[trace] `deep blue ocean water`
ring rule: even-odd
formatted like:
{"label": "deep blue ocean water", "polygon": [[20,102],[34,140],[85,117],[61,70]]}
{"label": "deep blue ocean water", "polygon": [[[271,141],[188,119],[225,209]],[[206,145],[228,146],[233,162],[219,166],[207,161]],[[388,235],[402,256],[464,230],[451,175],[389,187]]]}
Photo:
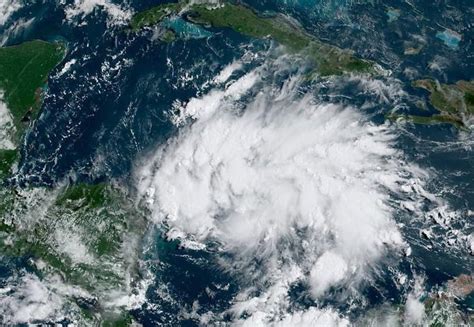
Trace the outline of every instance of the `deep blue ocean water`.
{"label": "deep blue ocean water", "polygon": [[[61,65],[52,72],[40,116],[28,133],[21,147],[22,159],[14,182],[24,185],[52,185],[64,179],[92,182],[115,179],[128,181],[136,159],[177,133],[177,128],[169,121],[168,112],[175,100],[185,101],[200,94],[202,85],[248,49],[256,52],[269,46],[269,41],[251,40],[229,30],[191,31],[183,27],[183,37],[170,44],[153,40],[151,31],[133,35],[122,26],[108,26],[106,12],[99,10],[74,22],[67,21],[61,6],[54,1],[29,1],[12,16],[11,20],[35,18],[33,25],[23,32],[9,37],[6,46],[31,39],[62,40],[68,43],[68,53],[64,61],[77,60],[69,72],[60,76]],[[345,1],[282,1],[272,0],[247,3],[261,11],[286,13],[296,18],[310,32],[325,41],[354,51],[362,57],[378,62],[404,84],[404,89],[415,96],[427,96],[425,91],[410,87],[407,69],[417,69],[419,76],[431,76],[447,83],[474,79],[473,40],[473,15],[464,15],[462,8],[473,7],[470,1],[452,1],[445,5],[431,1],[418,1],[415,8],[406,2],[394,1],[350,4]],[[218,313],[228,309],[242,282],[226,272],[219,270],[213,251],[190,251],[182,248],[176,243],[163,240],[161,229],[147,231],[145,259],[156,263],[149,266],[157,276],[147,292],[149,303],[131,313],[143,325],[165,324],[196,325],[193,319],[179,318],[178,313],[198,299],[201,306],[198,313],[210,311]],[[439,179],[429,186],[434,193],[442,187],[453,191],[442,194],[452,207],[464,211],[474,209],[474,158],[472,154],[472,134],[462,140],[454,127],[447,125],[424,126],[407,124],[397,142],[397,147],[404,152],[410,161],[437,171]],[[386,262],[411,275],[421,271],[426,277],[426,287],[440,284],[457,275],[470,272],[472,259],[456,252],[446,252],[445,248],[435,242],[430,252],[424,247],[431,241],[421,239],[418,230],[407,224],[402,230],[413,250],[412,257],[401,262]],[[350,315],[357,316],[369,307],[386,302],[400,303],[405,295],[399,291],[388,273],[366,288],[367,304],[359,309],[350,309]],[[341,103],[361,107],[367,100],[367,95],[353,92],[349,84],[340,88],[346,97],[340,99]],[[305,285],[293,285],[291,295],[295,305],[308,308],[312,302],[308,298]],[[462,38],[456,47],[445,45],[439,36],[446,27],[462,33]],[[381,102],[373,111],[373,120],[380,123],[394,104]],[[406,42],[424,46],[422,52],[416,56],[403,55]],[[148,1],[130,1],[131,8],[138,11],[160,3]],[[11,267],[26,265],[20,261],[0,266],[0,278],[8,277]],[[155,294],[165,284],[174,300],[168,302]],[[400,16],[388,21],[387,10],[392,7],[400,10]],[[407,113],[421,113],[414,103],[405,103]],[[428,67],[437,58],[444,66],[439,71]],[[194,76],[192,81],[182,82],[186,72]],[[337,303],[337,295],[320,303]],[[424,41],[417,41],[413,34],[423,35]],[[320,99],[329,99],[322,89]]]}

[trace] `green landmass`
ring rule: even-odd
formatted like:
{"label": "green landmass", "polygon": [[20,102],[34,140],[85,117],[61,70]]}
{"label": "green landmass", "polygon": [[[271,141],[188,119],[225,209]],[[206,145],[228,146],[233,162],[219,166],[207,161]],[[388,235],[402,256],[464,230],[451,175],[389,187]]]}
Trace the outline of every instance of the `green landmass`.
{"label": "green landmass", "polygon": [[160,23],[167,16],[183,11],[191,22],[208,27],[221,28],[229,28],[248,37],[259,38],[270,38],[282,45],[290,52],[303,54],[313,62],[317,67],[316,73],[325,76],[342,74],[348,72],[369,73],[374,71],[373,63],[357,58],[350,52],[322,42],[309,35],[301,28],[282,16],[270,17],[261,17],[251,9],[242,5],[238,5],[227,2],[214,6],[203,4],[187,4],[184,2],[165,5],[161,5],[135,15],[132,19],[130,24],[133,30],[137,30],[144,26],[148,26]]}
{"label": "green landmass", "polygon": [[[16,133],[12,133],[12,139],[14,143],[18,144],[29,122],[35,119],[41,105],[42,95],[42,89],[45,85],[49,74],[53,68],[57,66],[64,56],[66,48],[64,44],[47,42],[38,40],[34,40],[13,46],[5,47],[0,47],[0,101],[4,102],[11,114]],[[12,173],[12,167],[19,158],[18,150],[0,149],[0,183]]]}
{"label": "green landmass", "polygon": [[440,116],[446,117],[463,125],[463,121],[474,114],[474,82],[470,81],[459,81],[455,84],[442,84],[435,80],[429,79],[425,79],[421,80],[416,80],[411,84],[415,87],[425,89],[430,93],[429,100],[430,104],[437,110],[440,112]]}
{"label": "green landmass", "polygon": [[191,6],[191,21],[201,24],[222,28],[230,28],[244,35],[256,38],[263,38],[270,37],[280,44],[284,46],[290,51],[296,53],[303,53],[318,66],[318,73],[322,75],[334,75],[341,74],[345,72],[370,72],[372,67],[372,63],[355,57],[348,51],[326,44],[316,39],[304,32],[301,28],[290,23],[288,20],[281,16],[266,18],[259,17],[255,12],[245,6],[226,3],[226,4],[215,8],[211,8],[205,5],[195,5]]}
{"label": "green landmass", "polygon": [[[32,258],[41,276],[60,275],[64,283],[78,287],[88,292],[93,299],[85,299],[94,302],[85,308],[80,308],[86,320],[101,322],[106,325],[130,325],[131,319],[126,313],[121,313],[117,316],[116,307],[111,311],[104,307],[104,303],[113,300],[111,291],[116,295],[127,295],[130,290],[130,284],[138,275],[138,256],[141,236],[146,228],[146,221],[143,214],[139,213],[121,190],[105,183],[91,185],[87,184],[78,184],[55,190],[41,188],[23,189],[0,188],[0,253],[4,256]],[[84,299],[71,298],[70,301],[79,305]]]}
{"label": "green landmass", "polygon": [[122,314],[116,316],[108,317],[102,322],[101,326],[104,327],[122,327],[131,326],[133,321],[133,319],[130,314],[126,313],[122,313]]}
{"label": "green landmass", "polygon": [[166,29],[162,35],[160,35],[160,40],[161,40],[166,43],[170,43],[176,40],[176,34],[173,30],[169,29]]}
{"label": "green landmass", "polygon": [[108,199],[105,184],[101,183],[93,185],[85,184],[79,184],[72,187],[66,189],[61,195],[57,197],[56,205],[61,206],[68,207],[74,210],[79,209],[85,205],[95,209],[100,208],[106,205]]}
{"label": "green landmass", "polygon": [[393,113],[386,116],[386,118],[393,121],[402,120],[409,121],[418,124],[436,124],[445,123],[450,124],[460,129],[467,130],[465,121],[474,115],[474,82],[464,81],[459,81],[455,84],[442,84],[435,80],[429,79],[423,79],[412,82],[413,87],[425,89],[430,93],[429,98],[429,103],[440,113],[429,116],[410,115],[398,114]]}
{"label": "green landmass", "polygon": [[17,150],[4,149],[0,149],[0,181],[4,178],[11,174],[11,169],[17,158]]}
{"label": "green landmass", "polygon": [[230,28],[242,34],[256,38],[264,38],[270,36],[279,43],[286,46],[293,51],[300,51],[310,45],[311,39],[295,28],[290,26],[285,22],[276,18],[262,18],[258,16],[250,9],[244,6],[227,3],[225,5],[214,8],[204,5],[195,5],[191,7],[192,21],[196,23],[222,28]]}
{"label": "green landmass", "polygon": [[46,83],[48,75],[53,68],[57,66],[64,56],[65,52],[65,45],[61,44],[35,40],[18,45],[0,48],[0,89],[3,93],[3,100],[6,104],[12,115],[14,124],[18,133],[17,138],[21,137],[21,135],[27,123],[35,117],[41,104],[41,89]]}
{"label": "green landmass", "polygon": [[[133,322],[131,316],[120,307],[107,308],[106,303],[115,300],[114,296],[128,296],[138,272],[138,250],[141,236],[146,228],[145,216],[137,210],[121,189],[105,183],[68,185],[52,189],[41,187],[21,187],[5,184],[5,179],[11,176],[13,166],[18,159],[18,149],[0,149],[0,256],[14,258],[19,257],[30,258],[32,268],[41,279],[60,277],[63,283],[84,291],[85,298],[71,294],[67,299],[80,315],[80,325],[128,326]],[[16,130],[15,140],[17,144],[29,122],[36,118],[42,100],[41,92],[52,69],[62,60],[66,49],[63,44],[40,41],[31,41],[19,45],[0,48],[0,91],[4,102],[11,113]]]}
{"label": "green landmass", "polygon": [[130,22],[130,26],[133,31],[137,31],[145,27],[155,25],[162,21],[166,17],[179,12],[183,7],[185,3],[179,2],[181,3],[168,3],[159,5],[144,11],[138,13],[133,16]]}
{"label": "green landmass", "polygon": [[[107,268],[108,261],[120,261],[127,258],[117,258],[122,256],[121,247],[131,233],[141,233],[144,227],[144,219],[134,211],[132,204],[128,203],[120,192],[107,184],[78,184],[62,190],[58,193],[52,190],[41,189],[21,190],[14,192],[4,189],[2,203],[10,215],[9,222],[3,221],[3,223],[13,228],[15,242],[3,248],[8,253],[16,253],[16,255],[25,255],[29,254],[41,259],[62,272],[68,282],[72,282],[90,291],[96,289],[98,281],[110,280],[119,281],[122,277],[119,271],[109,270],[112,266],[119,267],[116,263]],[[77,241],[82,242],[79,249],[84,257],[74,257],[75,253],[64,252],[65,247],[61,245]],[[34,218],[28,216],[32,211],[41,207]]]}
{"label": "green landmass", "polygon": [[445,123],[446,124],[450,124],[455,126],[460,129],[464,129],[465,127],[463,121],[452,116],[448,115],[437,114],[430,116],[411,115],[397,114],[390,114],[385,117],[392,121],[396,121],[401,120],[413,122],[413,123],[422,125],[441,124]]}
{"label": "green landmass", "polygon": [[459,310],[456,301],[465,300],[473,290],[473,280],[471,275],[461,274],[447,282],[442,289],[428,294],[424,301],[426,320],[429,326],[435,327],[454,326],[470,326],[469,322],[472,321],[473,315],[471,312],[465,313]]}

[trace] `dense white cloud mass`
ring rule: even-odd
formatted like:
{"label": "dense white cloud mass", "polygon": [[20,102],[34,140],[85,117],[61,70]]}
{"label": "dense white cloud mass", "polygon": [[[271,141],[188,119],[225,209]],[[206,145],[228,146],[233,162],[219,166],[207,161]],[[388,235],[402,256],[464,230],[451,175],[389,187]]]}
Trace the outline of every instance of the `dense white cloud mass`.
{"label": "dense white cloud mass", "polygon": [[[315,308],[311,308],[306,311],[299,311],[291,314],[287,313],[282,319],[273,322],[272,326],[279,327],[304,327],[313,326],[336,327],[346,327],[351,325],[348,320],[340,317],[337,313],[332,310],[320,310]],[[236,326],[249,327],[264,327],[270,325],[263,319],[262,314],[255,315],[244,321],[239,321],[235,323]]]}
{"label": "dense white cloud mass", "polygon": [[286,315],[282,320],[275,323],[275,326],[281,327],[288,326],[300,327],[311,326],[339,327],[349,326],[349,320],[339,317],[338,314],[331,310],[319,310],[314,308],[310,308],[309,310],[302,312],[298,312],[291,314]]}
{"label": "dense white cloud mass", "polygon": [[8,318],[8,320],[3,323],[26,323],[36,319],[40,320],[55,317],[58,312],[62,307],[63,303],[62,299],[56,294],[52,292],[34,275],[27,275],[19,281],[19,283],[13,291],[13,294],[6,296],[5,293],[11,293],[12,289],[4,290],[0,296],[0,301],[2,309]]}
{"label": "dense white cloud mass", "polygon": [[0,89],[0,149],[14,149],[15,147],[12,140],[15,130],[13,123],[13,119],[11,115],[9,110],[6,105],[3,101],[3,93]]}
{"label": "dense white cloud mass", "polygon": [[406,324],[407,326],[420,325],[423,323],[423,319],[425,318],[425,308],[424,304],[414,297],[410,295],[407,299],[405,306],[405,316]]}
{"label": "dense white cloud mass", "polygon": [[346,261],[339,255],[330,251],[325,253],[317,260],[310,273],[310,280],[312,285],[314,285],[313,292],[316,297],[324,293],[327,289],[343,280],[347,273],[348,267]]}
{"label": "dense white cloud mass", "polygon": [[[201,244],[204,248],[209,241],[217,242],[221,250],[234,256],[231,262],[222,260],[223,266],[237,274],[242,273],[250,285],[265,284],[266,291],[255,296],[250,289],[240,294],[231,311],[238,318],[244,313],[252,323],[270,321],[287,306],[289,285],[299,280],[308,283],[316,300],[332,287],[344,286],[349,293],[361,280],[370,278],[370,269],[388,249],[403,249],[406,245],[392,217],[393,208],[389,195],[399,191],[410,179],[409,168],[392,145],[395,137],[387,125],[377,126],[366,121],[362,114],[351,108],[343,108],[337,105],[315,103],[311,94],[302,95],[298,93],[299,78],[290,78],[282,87],[261,87],[259,81],[263,70],[256,69],[222,89],[214,89],[201,98],[196,98],[181,106],[178,114],[174,117],[177,124],[183,124],[187,117],[193,117],[194,123],[180,129],[179,135],[160,148],[141,165],[137,175],[139,192],[146,200],[155,222],[169,225],[168,237],[181,239],[183,246]],[[253,100],[243,105],[242,99],[251,93]],[[255,258],[260,262],[257,268]]]}
{"label": "dense white cloud mass", "polygon": [[68,297],[83,297],[87,298],[91,295],[81,290],[64,284],[59,276],[54,276],[46,280],[41,280],[35,275],[27,273],[18,278],[14,277],[10,278],[7,288],[0,288],[0,308],[2,308],[2,313],[0,316],[0,323],[7,325],[19,324],[23,324],[47,320],[54,321],[66,318],[64,313],[67,306],[71,314],[77,309],[69,305],[65,299]]}
{"label": "dense white cloud mass", "polygon": [[0,27],[6,23],[6,22],[13,13],[18,10],[21,6],[20,2],[16,0],[4,0],[0,1]]}
{"label": "dense white cloud mass", "polygon": [[404,322],[405,326],[422,326],[426,318],[425,313],[425,306],[420,299],[423,295],[423,281],[419,276],[415,280],[415,284],[412,293],[408,294],[407,299],[405,305],[405,320]]}

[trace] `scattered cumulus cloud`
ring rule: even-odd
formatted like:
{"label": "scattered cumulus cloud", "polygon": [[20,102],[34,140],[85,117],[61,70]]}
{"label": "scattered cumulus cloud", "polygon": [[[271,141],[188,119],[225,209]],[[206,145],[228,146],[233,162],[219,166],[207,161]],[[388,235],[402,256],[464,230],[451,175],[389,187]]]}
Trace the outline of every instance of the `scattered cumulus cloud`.
{"label": "scattered cumulus cloud", "polygon": [[67,19],[70,21],[74,20],[76,18],[80,18],[82,19],[94,12],[94,10],[99,9],[104,10],[107,14],[109,18],[108,24],[125,24],[131,18],[132,14],[131,10],[119,5],[114,3],[109,0],[74,0],[74,4],[67,6],[65,10]]}
{"label": "scattered cumulus cloud", "polygon": [[335,253],[329,251],[326,252],[317,260],[310,273],[311,284],[314,285],[313,290],[314,294],[318,296],[322,294],[330,287],[338,283],[343,280],[347,273],[348,267],[346,261],[342,257]]}

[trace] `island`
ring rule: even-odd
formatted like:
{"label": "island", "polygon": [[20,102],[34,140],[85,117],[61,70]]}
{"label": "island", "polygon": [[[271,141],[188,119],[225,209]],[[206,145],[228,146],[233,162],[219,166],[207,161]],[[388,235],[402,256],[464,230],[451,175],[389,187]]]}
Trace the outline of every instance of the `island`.
{"label": "island", "polygon": [[145,27],[150,26],[157,24],[163,20],[164,18],[173,14],[177,14],[183,7],[186,3],[181,2],[179,3],[167,3],[156,6],[144,11],[138,13],[133,16],[130,22],[130,25],[133,31],[137,31]]}
{"label": "island", "polygon": [[[334,46],[321,41],[310,35],[300,26],[284,15],[276,15],[272,17],[264,17],[245,5],[229,1],[211,2],[192,2],[183,0],[175,3],[165,3],[137,13],[132,18],[130,22],[130,28],[135,33],[143,29],[161,24],[171,17],[182,17],[190,22],[208,29],[230,29],[248,37],[262,39],[270,38],[285,48],[289,53],[300,54],[307,58],[315,68],[310,74],[310,78],[317,76],[327,76],[354,73],[377,74],[377,68],[373,62],[356,57],[351,51]],[[449,123],[461,129],[466,128],[466,122],[474,113],[474,81],[460,81],[455,84],[442,84],[432,79],[416,80],[412,85],[417,88],[423,88],[430,93],[429,100],[431,104],[439,113],[431,116],[415,115],[387,114],[386,118],[393,120],[406,120],[418,124]],[[171,42],[176,39],[173,29],[166,25],[166,29],[161,39],[166,42]]]}
{"label": "island", "polygon": [[391,114],[387,117],[392,120],[406,120],[414,123],[421,124],[449,123],[461,129],[466,129],[468,121],[474,116],[474,81],[459,81],[454,84],[443,84],[436,80],[432,79],[422,79],[411,82],[413,87],[423,89],[429,92],[429,103],[440,113],[429,116],[405,115]]}
{"label": "island", "polygon": [[227,2],[203,4],[189,3],[183,1],[176,3],[162,4],[134,15],[130,22],[130,28],[136,32],[143,28],[159,24],[169,16],[178,15],[195,24],[210,28],[229,28],[247,37],[262,39],[269,38],[281,45],[291,53],[303,54],[316,68],[311,76],[317,75],[321,76],[338,75],[346,73],[376,73],[374,62],[358,58],[350,51],[323,42],[306,33],[303,28],[285,16],[279,15],[272,17],[262,17],[252,9],[244,5]]}
{"label": "island", "polygon": [[415,87],[427,90],[430,94],[429,100],[433,107],[445,115],[450,115],[457,118],[461,118],[470,116],[474,114],[474,81],[459,81],[455,84],[442,84],[435,80],[431,79],[426,79],[422,80],[416,80],[411,84]]}

